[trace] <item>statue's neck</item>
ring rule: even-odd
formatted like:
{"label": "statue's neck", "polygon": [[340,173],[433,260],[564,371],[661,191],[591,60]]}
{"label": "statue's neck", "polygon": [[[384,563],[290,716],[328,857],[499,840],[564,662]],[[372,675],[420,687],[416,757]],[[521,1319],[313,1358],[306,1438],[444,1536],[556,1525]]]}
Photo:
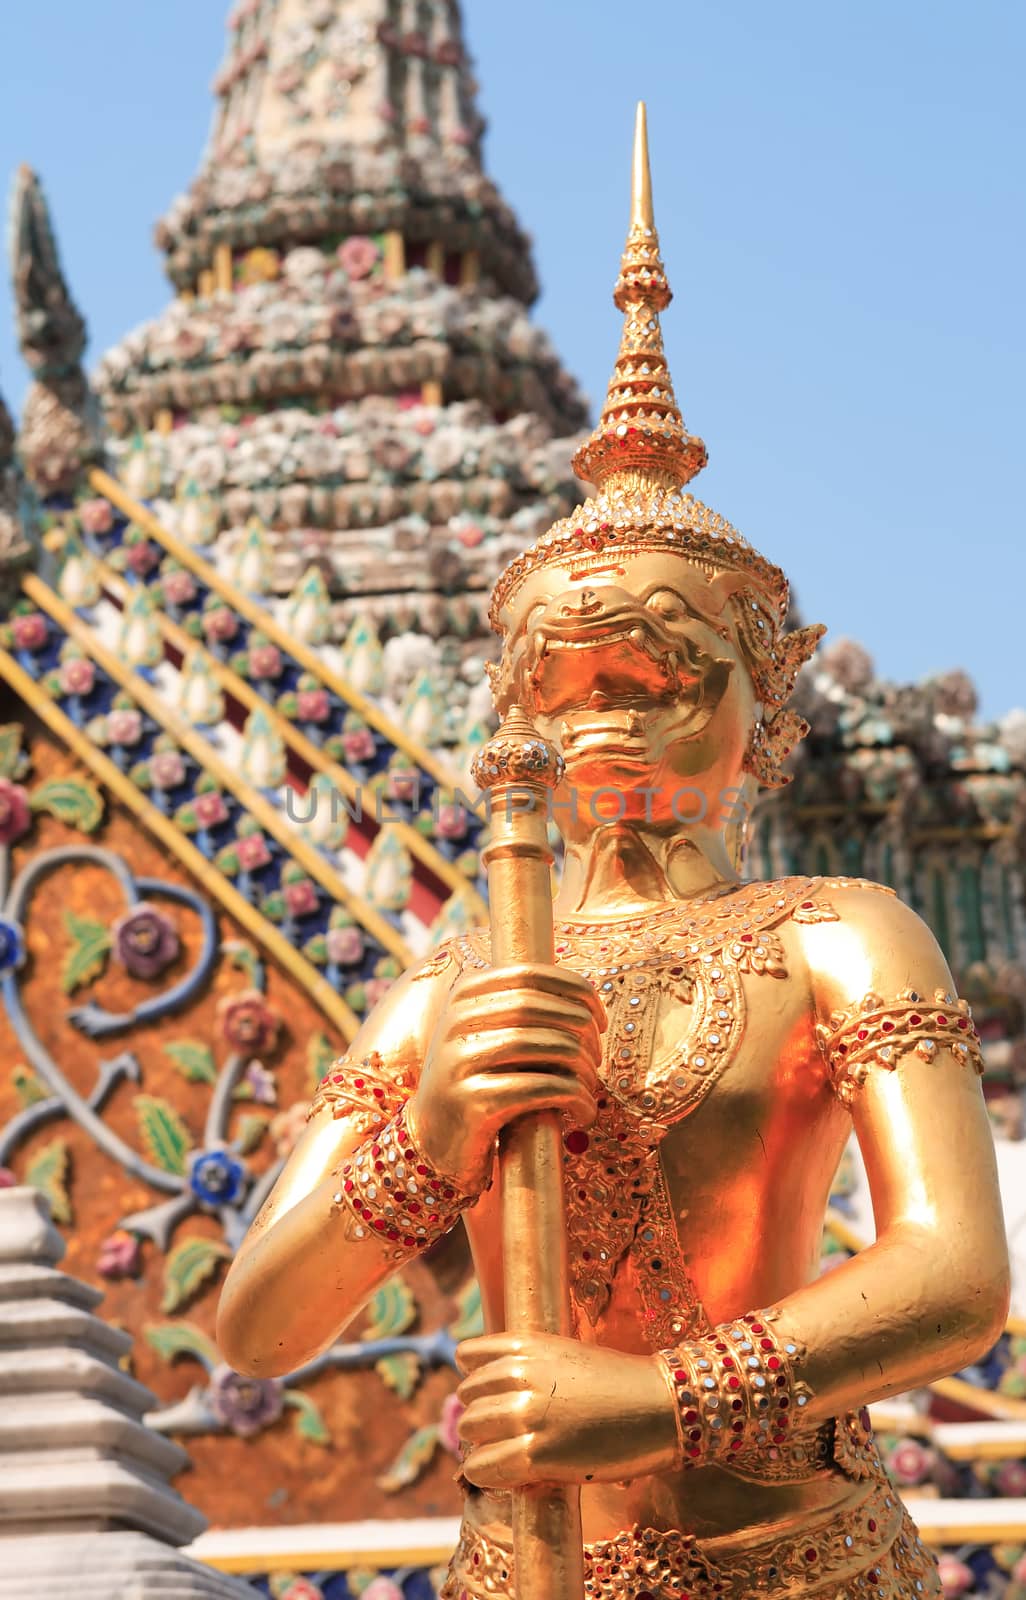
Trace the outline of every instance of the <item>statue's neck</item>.
{"label": "statue's neck", "polygon": [[666,835],[640,825],[621,821],[601,826],[585,837],[567,841],[561,885],[555,904],[557,917],[597,917],[629,914],[661,906],[674,899],[686,900],[727,883],[739,882],[722,834],[712,829],[691,826],[683,837],[680,832]]}

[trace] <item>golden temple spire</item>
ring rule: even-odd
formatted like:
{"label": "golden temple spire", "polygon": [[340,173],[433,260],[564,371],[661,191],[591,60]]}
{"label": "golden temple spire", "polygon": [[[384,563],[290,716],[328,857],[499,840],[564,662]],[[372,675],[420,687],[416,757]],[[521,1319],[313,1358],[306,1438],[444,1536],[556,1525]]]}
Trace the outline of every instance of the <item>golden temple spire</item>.
{"label": "golden temple spire", "polygon": [[659,314],[673,298],[660,256],[653,214],[645,103],[638,102],[633,151],[630,226],[613,297],[616,305],[624,312],[624,326],[617,359],[598,426],[574,457],[573,468],[578,478],[601,488],[622,475],[640,484],[677,487],[686,483],[706,464],[707,454],[703,440],[688,434],[676,401],[663,347]]}
{"label": "golden temple spire", "polygon": [[647,229],[653,234],[655,230],[647,133],[647,115],[645,102],[639,100],[636,111],[632,166],[631,210],[631,228]]}

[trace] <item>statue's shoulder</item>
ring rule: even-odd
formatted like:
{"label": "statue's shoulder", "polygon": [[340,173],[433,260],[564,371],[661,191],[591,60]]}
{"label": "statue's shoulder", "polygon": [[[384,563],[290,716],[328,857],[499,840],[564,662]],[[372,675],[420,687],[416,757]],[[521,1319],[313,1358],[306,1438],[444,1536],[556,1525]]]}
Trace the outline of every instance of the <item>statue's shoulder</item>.
{"label": "statue's shoulder", "polygon": [[812,897],[819,913],[815,920],[841,922],[851,931],[864,927],[868,930],[880,930],[893,927],[909,920],[920,921],[897,896],[891,887],[866,879],[850,877],[824,877],[813,879]]}
{"label": "statue's shoulder", "polygon": [[728,918],[734,924],[741,925],[747,921],[764,925],[792,921],[802,925],[839,921],[865,903],[895,903],[894,892],[888,887],[865,880],[842,877],[787,876],[782,878],[751,881],[731,891],[721,899],[708,902],[708,908],[717,919]]}
{"label": "statue's shoulder", "polygon": [[912,925],[926,928],[888,886],[863,879],[839,876],[789,877],[751,882],[736,890],[723,905],[720,915],[728,908],[732,924],[752,928],[792,924],[811,927],[834,924],[844,925],[846,943],[851,949],[852,939],[871,941],[884,936],[891,937]]}
{"label": "statue's shoulder", "polygon": [[859,878],[817,878],[809,893],[810,910],[797,910],[793,920],[821,925],[802,930],[802,943],[815,988],[821,989],[831,1008],[838,1003],[858,1000],[871,991],[888,994],[910,986],[922,992],[948,989],[952,982],[944,957],[929,926],[888,887]]}
{"label": "statue's shoulder", "polygon": [[490,948],[490,933],[487,925],[482,924],[469,929],[449,939],[435,951],[423,975],[445,980],[448,987],[465,971],[487,968],[491,965]]}
{"label": "statue's shoulder", "polygon": [[760,898],[774,896],[778,903],[788,905],[793,920],[799,923],[814,923],[846,920],[868,913],[887,920],[892,908],[900,905],[893,888],[867,879],[839,876],[795,877],[791,876],[747,886],[759,892]]}
{"label": "statue's shoulder", "polygon": [[462,968],[461,947],[469,935],[460,935],[447,939],[425,954],[407,973],[410,984],[439,984],[449,987]]}
{"label": "statue's shoulder", "polygon": [[789,877],[748,884],[740,893],[753,896],[758,904],[779,906],[780,921],[786,919],[799,924],[844,924],[849,945],[853,934],[872,939],[884,934],[903,936],[919,930],[932,941],[932,936],[920,917],[901,901],[889,886],[866,879],[842,876],[819,876],[815,877]]}

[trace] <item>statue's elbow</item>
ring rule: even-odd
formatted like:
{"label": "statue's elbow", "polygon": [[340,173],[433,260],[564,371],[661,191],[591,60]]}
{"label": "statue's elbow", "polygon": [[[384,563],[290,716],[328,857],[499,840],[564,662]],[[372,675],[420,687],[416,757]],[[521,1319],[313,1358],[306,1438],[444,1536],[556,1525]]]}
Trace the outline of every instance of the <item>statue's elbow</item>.
{"label": "statue's elbow", "polygon": [[243,1285],[230,1273],[224,1284],[218,1305],[215,1324],[215,1339],[223,1361],[234,1371],[249,1377],[274,1377],[290,1369],[287,1356],[282,1347],[273,1345],[273,1331],[266,1328],[266,1311],[262,1314],[256,1310]]}
{"label": "statue's elbow", "polygon": [[979,1275],[966,1285],[963,1303],[966,1322],[966,1366],[980,1360],[992,1349],[1005,1330],[1011,1302],[1011,1282],[1008,1262],[1006,1256],[985,1276]]}
{"label": "statue's elbow", "polygon": [[223,1362],[235,1371],[248,1376],[258,1375],[252,1364],[252,1348],[243,1319],[239,1317],[234,1299],[226,1285],[219,1300],[215,1323],[215,1340]]}
{"label": "statue's elbow", "polygon": [[991,1293],[987,1306],[987,1314],[985,1327],[983,1331],[983,1353],[988,1352],[1006,1330],[1011,1304],[1011,1282],[1010,1273],[1006,1265],[1000,1282]]}

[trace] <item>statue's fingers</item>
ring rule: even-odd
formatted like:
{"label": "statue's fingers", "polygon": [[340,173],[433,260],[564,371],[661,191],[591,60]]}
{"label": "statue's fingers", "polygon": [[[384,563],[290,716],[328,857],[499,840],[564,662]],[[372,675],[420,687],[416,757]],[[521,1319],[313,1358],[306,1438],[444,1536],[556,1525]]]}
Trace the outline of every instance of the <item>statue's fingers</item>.
{"label": "statue's fingers", "polygon": [[485,1489],[512,1489],[530,1481],[530,1471],[523,1442],[489,1444],[471,1451],[462,1463],[462,1473],[475,1486]]}
{"label": "statue's fingers", "polygon": [[480,1398],[467,1405],[458,1422],[459,1437],[467,1445],[478,1446],[511,1441],[527,1429],[524,1417],[529,1396],[502,1394]]}
{"label": "statue's fingers", "polygon": [[566,966],[542,964],[512,964],[501,969],[501,989],[496,990],[495,969],[487,968],[463,975],[458,983],[458,995],[469,997],[488,994],[507,994],[516,989],[524,989],[534,995],[549,994],[564,999],[571,997],[590,1011],[600,1029],[604,1029],[607,1023],[606,1012],[591,982]]}
{"label": "statue's fingers", "polygon": [[515,1357],[508,1357],[487,1363],[465,1376],[457,1391],[465,1406],[482,1396],[505,1395],[527,1386],[528,1380],[526,1369],[522,1359]]}
{"label": "statue's fingers", "polygon": [[483,1103],[490,1103],[506,1122],[535,1111],[556,1110],[575,1120],[578,1126],[587,1126],[594,1122],[596,1112],[595,1095],[580,1078],[569,1072],[562,1072],[551,1067],[548,1071],[521,1070],[515,1073],[480,1074],[476,1080],[468,1080],[471,1090],[479,1090]]}
{"label": "statue's fingers", "polygon": [[523,1070],[532,1066],[564,1065],[566,1070],[576,1070],[591,1086],[596,1083],[602,1058],[602,1049],[597,1033],[591,1026],[564,1025],[565,1019],[554,1018],[544,1021],[533,1015],[525,1014],[518,1020],[512,1017],[501,1027],[479,1028],[479,1018],[459,1030],[454,1041],[467,1068],[474,1071]]}
{"label": "statue's fingers", "polygon": [[522,1353],[522,1341],[518,1336],[507,1333],[493,1333],[466,1339],[459,1343],[455,1352],[456,1364],[460,1372],[466,1375],[491,1362]]}
{"label": "statue's fingers", "polygon": [[465,1028],[478,1033],[508,1026],[522,1026],[526,1018],[539,1024],[550,1021],[563,1025],[571,1025],[583,1030],[597,1020],[593,1006],[583,994],[570,997],[554,995],[544,990],[508,989],[499,992],[462,997],[461,1004],[451,1008],[450,1034],[458,1038]]}

